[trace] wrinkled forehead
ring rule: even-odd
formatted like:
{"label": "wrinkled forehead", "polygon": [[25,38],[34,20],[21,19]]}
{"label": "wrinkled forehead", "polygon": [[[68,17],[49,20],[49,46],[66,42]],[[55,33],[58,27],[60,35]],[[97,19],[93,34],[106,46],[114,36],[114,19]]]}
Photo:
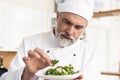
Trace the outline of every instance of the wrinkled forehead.
{"label": "wrinkled forehead", "polygon": [[73,13],[67,12],[61,12],[59,13],[58,14],[58,18],[66,19],[72,23],[76,24],[80,25],[78,24],[85,26],[87,25],[88,21],[86,19],[79,15]]}

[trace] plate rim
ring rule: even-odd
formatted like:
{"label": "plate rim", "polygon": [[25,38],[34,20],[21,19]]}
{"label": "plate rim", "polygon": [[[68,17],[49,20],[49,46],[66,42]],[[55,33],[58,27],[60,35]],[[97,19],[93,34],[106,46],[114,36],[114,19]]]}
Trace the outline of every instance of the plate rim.
{"label": "plate rim", "polygon": [[79,72],[74,74],[68,75],[45,75],[43,71],[38,71],[36,74],[37,76],[45,79],[54,79],[52,80],[61,79],[63,80],[64,79],[73,79],[78,77],[83,73]]}

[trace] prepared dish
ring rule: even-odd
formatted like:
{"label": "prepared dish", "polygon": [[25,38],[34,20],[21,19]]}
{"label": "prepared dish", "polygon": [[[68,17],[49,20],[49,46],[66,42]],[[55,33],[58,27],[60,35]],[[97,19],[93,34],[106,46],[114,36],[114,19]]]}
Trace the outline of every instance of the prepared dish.
{"label": "prepared dish", "polygon": [[[69,75],[74,74],[79,72],[80,71],[75,71],[73,65],[70,64],[66,66],[59,66],[52,68],[48,68],[50,69],[46,70],[45,75]],[[60,61],[56,60],[55,60],[52,61],[54,66],[56,64]]]}

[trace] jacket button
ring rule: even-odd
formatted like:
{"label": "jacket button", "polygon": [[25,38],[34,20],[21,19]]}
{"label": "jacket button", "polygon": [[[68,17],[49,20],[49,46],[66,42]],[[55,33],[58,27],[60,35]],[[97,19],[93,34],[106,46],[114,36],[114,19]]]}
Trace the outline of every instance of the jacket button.
{"label": "jacket button", "polygon": [[73,54],[73,56],[76,56],[76,54]]}
{"label": "jacket button", "polygon": [[48,53],[51,51],[47,50],[47,54]]}

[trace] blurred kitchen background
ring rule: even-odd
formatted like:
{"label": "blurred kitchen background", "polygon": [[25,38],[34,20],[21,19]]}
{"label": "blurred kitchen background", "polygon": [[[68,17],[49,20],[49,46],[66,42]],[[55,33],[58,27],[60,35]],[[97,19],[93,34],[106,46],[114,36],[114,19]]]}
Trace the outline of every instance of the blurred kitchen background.
{"label": "blurred kitchen background", "polygon": [[[54,0],[0,0],[0,56],[3,56],[4,58],[4,64],[3,64],[7,69],[9,66],[9,64],[16,52],[23,38],[28,36],[51,30],[55,25],[56,15],[56,6]],[[104,0],[102,1],[104,5],[103,7],[102,7],[100,12],[95,13],[93,18],[89,24],[86,31],[83,36],[83,40],[87,42],[94,47],[98,54],[99,61],[101,74],[101,79],[99,80],[120,80],[120,0]]]}

